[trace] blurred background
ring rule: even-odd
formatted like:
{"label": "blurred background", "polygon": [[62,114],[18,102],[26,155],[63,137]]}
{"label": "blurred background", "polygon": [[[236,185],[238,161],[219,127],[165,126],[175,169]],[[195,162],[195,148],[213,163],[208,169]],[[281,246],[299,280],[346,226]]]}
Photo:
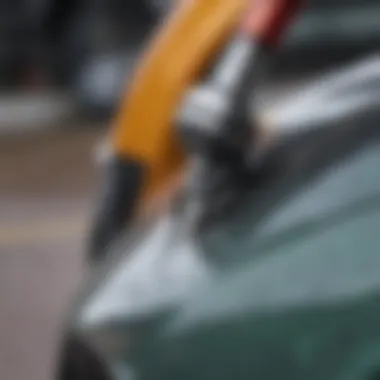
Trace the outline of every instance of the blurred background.
{"label": "blurred background", "polygon": [[[4,380],[51,380],[54,361],[54,350],[68,302],[83,273],[83,256],[86,234],[100,177],[100,171],[96,161],[96,149],[102,141],[119,100],[127,85],[137,58],[145,42],[173,5],[173,0],[143,0],[137,1],[111,0],[1,0],[0,5],[0,373]],[[282,88],[284,96],[294,90],[294,84],[304,83],[320,72],[375,52],[380,40],[380,0],[309,0],[301,17],[290,31],[270,70],[270,81],[263,90]]]}

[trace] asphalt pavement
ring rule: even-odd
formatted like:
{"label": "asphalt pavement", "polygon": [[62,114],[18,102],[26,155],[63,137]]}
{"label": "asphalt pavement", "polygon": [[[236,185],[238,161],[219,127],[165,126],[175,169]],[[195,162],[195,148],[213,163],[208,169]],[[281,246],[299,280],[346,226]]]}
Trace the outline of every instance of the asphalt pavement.
{"label": "asphalt pavement", "polygon": [[94,190],[98,180],[98,172],[93,160],[93,149],[100,137],[100,131],[70,128],[66,130],[52,130],[30,134],[19,134],[0,137],[0,378],[6,380],[52,380],[61,330],[71,299],[85,272],[83,256],[86,232],[91,214]]}

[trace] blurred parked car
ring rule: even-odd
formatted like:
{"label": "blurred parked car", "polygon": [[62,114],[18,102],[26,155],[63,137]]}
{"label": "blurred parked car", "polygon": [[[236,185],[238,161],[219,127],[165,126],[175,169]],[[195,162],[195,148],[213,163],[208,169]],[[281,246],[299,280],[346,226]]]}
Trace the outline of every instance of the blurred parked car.
{"label": "blurred parked car", "polygon": [[[290,31],[283,48],[279,53],[276,64],[273,68],[274,73],[279,71],[288,72],[292,69],[303,70],[349,59],[376,49],[380,42],[380,2],[376,0],[311,0],[305,2],[305,8],[299,20]],[[166,16],[170,9],[175,6],[176,0],[147,0],[138,3],[139,10],[133,10],[134,14],[139,14],[140,18],[129,21],[128,12],[132,12],[131,5],[124,6],[123,12],[110,12],[110,20],[111,24],[123,13],[122,23],[124,29],[120,28],[113,38],[119,41],[118,47],[113,50],[108,47],[88,58],[87,65],[82,66],[82,71],[77,75],[76,90],[79,98],[89,109],[101,109],[108,113],[113,109],[122,90],[120,84],[126,83],[128,76],[133,65],[134,57],[139,51],[145,37],[156,24],[159,19]],[[122,33],[121,39],[118,33]]]}
{"label": "blurred parked car", "polygon": [[[157,23],[179,0],[153,0],[133,1],[111,0],[17,0],[1,2],[0,9],[1,48],[0,55],[0,78],[1,84],[15,85],[30,80],[39,65],[49,72],[50,81],[69,90],[83,109],[100,114],[109,115],[115,106],[132,70],[136,58],[146,38]],[[318,66],[323,63],[355,57],[363,52],[376,49],[380,42],[380,2],[376,0],[305,0],[305,8],[298,22],[290,31],[273,71],[288,71],[296,66],[298,70]]]}

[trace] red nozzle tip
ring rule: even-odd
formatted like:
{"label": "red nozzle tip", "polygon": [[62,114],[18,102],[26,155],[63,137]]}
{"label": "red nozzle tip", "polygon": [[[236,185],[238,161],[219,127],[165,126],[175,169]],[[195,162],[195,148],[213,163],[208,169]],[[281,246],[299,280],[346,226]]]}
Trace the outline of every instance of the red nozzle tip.
{"label": "red nozzle tip", "polygon": [[251,4],[248,9],[247,13],[243,20],[242,27],[243,33],[255,38],[264,43],[272,46],[277,44],[280,38],[283,36],[284,32],[289,25],[300,8],[302,1],[300,0],[252,0]]}

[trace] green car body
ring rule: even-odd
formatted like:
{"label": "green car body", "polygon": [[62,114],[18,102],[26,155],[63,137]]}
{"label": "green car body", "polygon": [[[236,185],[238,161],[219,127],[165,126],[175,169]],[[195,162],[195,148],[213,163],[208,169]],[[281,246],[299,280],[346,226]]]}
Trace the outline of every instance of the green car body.
{"label": "green car body", "polygon": [[[380,112],[376,106],[339,121],[330,123],[326,128],[313,130],[281,145],[271,155],[254,187],[240,194],[233,213],[229,212],[206,229],[192,246],[196,259],[192,261],[194,277],[188,276],[189,285],[165,298],[153,297],[154,302],[141,303],[132,313],[126,288],[124,294],[114,280],[128,262],[118,257],[100,278],[75,309],[69,331],[80,336],[96,353],[108,373],[102,380],[199,380],[247,379],[274,380],[374,380],[380,378],[380,133],[379,127]],[[184,242],[172,245],[167,255],[181,250]],[[78,375],[71,380],[92,380],[97,378]],[[144,298],[145,294],[136,294],[135,299]],[[167,288],[176,288],[175,282]]]}

